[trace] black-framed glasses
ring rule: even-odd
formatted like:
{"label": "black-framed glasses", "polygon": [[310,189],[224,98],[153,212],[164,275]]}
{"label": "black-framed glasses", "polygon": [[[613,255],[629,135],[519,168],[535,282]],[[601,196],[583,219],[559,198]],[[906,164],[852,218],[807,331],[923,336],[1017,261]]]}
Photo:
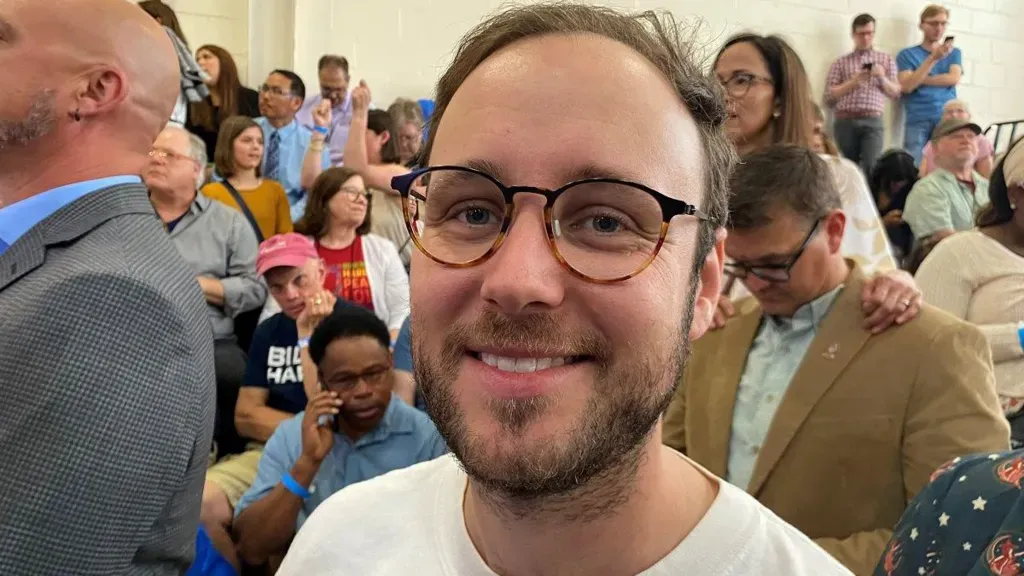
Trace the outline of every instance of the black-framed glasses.
{"label": "black-framed glasses", "polygon": [[348,187],[341,187],[337,192],[344,194],[346,198],[351,201],[355,201],[361,198],[369,201],[371,194],[367,189]]}
{"label": "black-framed glasses", "polygon": [[390,369],[389,367],[375,367],[365,372],[358,374],[324,381],[324,385],[328,391],[339,392],[346,392],[355,389],[360,381],[364,381],[369,386],[374,387],[383,383]]}
{"label": "black-framed glasses", "polygon": [[276,86],[266,84],[262,84],[259,88],[259,93],[267,93],[271,94],[275,96],[291,96],[294,94],[290,91]]}
{"label": "black-framed glasses", "polygon": [[759,83],[771,85],[774,85],[774,81],[770,78],[747,72],[737,72],[727,79],[720,81],[726,93],[733,98],[742,98],[748,93],[752,86]]}
{"label": "black-framed glasses", "polygon": [[726,274],[740,280],[744,280],[748,275],[752,275],[764,281],[772,283],[784,283],[789,281],[791,270],[805,251],[810,242],[821,228],[821,221],[818,220],[796,251],[787,256],[785,263],[773,264],[763,264],[751,265],[735,261],[724,264]]}
{"label": "black-framed glasses", "polygon": [[507,186],[485,172],[462,166],[433,166],[392,178],[392,187],[402,195],[407,225],[412,239],[419,250],[438,263],[452,267],[469,267],[485,261],[499,249],[512,223],[515,195],[521,193],[539,194],[545,198],[544,215],[545,230],[552,253],[563,266],[581,278],[598,283],[614,283],[634,277],[652,263],[663,245],[672,218],[679,215],[693,216],[706,225],[716,225],[712,218],[691,204],[672,198],[641,184],[612,178],[590,178],[571,182],[555,190],[526,186]]}

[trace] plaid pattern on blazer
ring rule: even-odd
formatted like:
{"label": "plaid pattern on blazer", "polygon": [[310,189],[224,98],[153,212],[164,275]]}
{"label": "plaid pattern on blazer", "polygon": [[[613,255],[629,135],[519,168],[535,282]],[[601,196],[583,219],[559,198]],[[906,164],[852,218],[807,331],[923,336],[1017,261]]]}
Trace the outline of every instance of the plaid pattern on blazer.
{"label": "plaid pattern on blazer", "polygon": [[182,574],[192,561],[204,475],[212,434],[215,389],[213,339],[204,301],[197,283],[159,223],[143,185],[114,186],[84,196],[41,221],[0,256],[0,575],[47,575]]}

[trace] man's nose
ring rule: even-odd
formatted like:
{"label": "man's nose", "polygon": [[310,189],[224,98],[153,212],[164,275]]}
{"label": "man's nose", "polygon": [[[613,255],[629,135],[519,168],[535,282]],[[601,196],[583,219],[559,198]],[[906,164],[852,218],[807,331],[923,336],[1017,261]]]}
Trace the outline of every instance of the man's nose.
{"label": "man's nose", "polygon": [[520,195],[516,198],[520,203],[507,235],[499,249],[487,262],[483,263],[484,278],[480,293],[483,298],[509,315],[519,314],[531,308],[549,309],[558,306],[565,296],[564,282],[566,272],[553,255],[545,230],[543,216],[543,199],[535,195]]}

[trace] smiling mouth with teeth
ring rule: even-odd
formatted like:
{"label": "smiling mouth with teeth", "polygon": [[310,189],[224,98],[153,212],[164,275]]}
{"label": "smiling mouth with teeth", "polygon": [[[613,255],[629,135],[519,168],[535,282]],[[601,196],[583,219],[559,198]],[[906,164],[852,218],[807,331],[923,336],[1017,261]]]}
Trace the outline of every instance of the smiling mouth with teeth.
{"label": "smiling mouth with teeth", "polygon": [[503,372],[520,373],[531,373],[573,364],[586,360],[586,357],[580,356],[546,357],[522,357],[514,358],[485,353],[469,352],[470,356],[482,362]]}

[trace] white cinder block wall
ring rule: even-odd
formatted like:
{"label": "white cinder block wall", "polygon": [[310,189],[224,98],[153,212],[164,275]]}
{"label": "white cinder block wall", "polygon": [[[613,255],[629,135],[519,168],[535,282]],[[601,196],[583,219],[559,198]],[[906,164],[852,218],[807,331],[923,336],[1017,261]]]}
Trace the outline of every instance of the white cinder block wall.
{"label": "white cinder block wall", "polygon": [[[220,46],[230,52],[234,58],[243,84],[258,84],[262,79],[255,81],[249,77],[250,55],[249,30],[249,0],[164,0],[166,4],[174,8],[189,45],[193,52],[201,45],[212,44]],[[254,3],[260,3],[268,0],[254,0]],[[289,36],[294,32],[288,27]]]}
{"label": "white cinder block wall", "polygon": [[[234,53],[244,82],[256,87],[270,70],[277,67],[293,68],[305,79],[311,90],[316,90],[316,61],[324,52],[348,56],[354,79],[365,78],[373,88],[375,104],[385,106],[398,96],[429,97],[438,74],[448,62],[459,38],[485,15],[505,4],[505,0],[165,0],[176,9],[192,48],[208,42],[221,45]],[[830,62],[850,48],[849,25],[855,14],[869,12],[877,18],[877,48],[893,53],[920,40],[917,24],[920,11],[928,2],[921,0],[663,0],[605,0],[599,3],[631,10],[666,9],[687,20],[701,23],[697,37],[710,58],[728,36],[742,30],[781,34],[794,44],[810,74],[815,96],[820,99]],[[958,91],[970,104],[980,124],[1024,117],[1024,34],[1018,33],[1024,23],[1024,0],[947,0],[946,5],[951,11],[950,30],[964,54],[965,76]]]}
{"label": "white cinder block wall", "polygon": [[[326,51],[349,57],[354,79],[365,78],[373,88],[375,104],[385,106],[398,96],[417,97],[429,96],[437,76],[449,59],[459,37],[486,14],[502,5],[504,0],[295,0],[294,68],[310,84],[315,85],[317,58]],[[730,34],[743,30],[782,34],[795,46],[809,71],[816,97],[820,99],[830,62],[851,48],[850,24],[856,13],[869,12],[878,20],[876,46],[895,55],[900,48],[919,42],[920,33],[917,27],[920,11],[929,2],[914,0],[657,0],[605,0],[597,3],[629,9],[667,9],[684,18],[699,18],[704,22],[700,37],[711,56]],[[959,89],[961,97],[968,100],[980,124],[1024,117],[1024,21],[1024,0],[950,0],[945,4],[951,11],[950,30],[964,54],[965,77]],[[267,0],[251,0],[258,5]]]}

